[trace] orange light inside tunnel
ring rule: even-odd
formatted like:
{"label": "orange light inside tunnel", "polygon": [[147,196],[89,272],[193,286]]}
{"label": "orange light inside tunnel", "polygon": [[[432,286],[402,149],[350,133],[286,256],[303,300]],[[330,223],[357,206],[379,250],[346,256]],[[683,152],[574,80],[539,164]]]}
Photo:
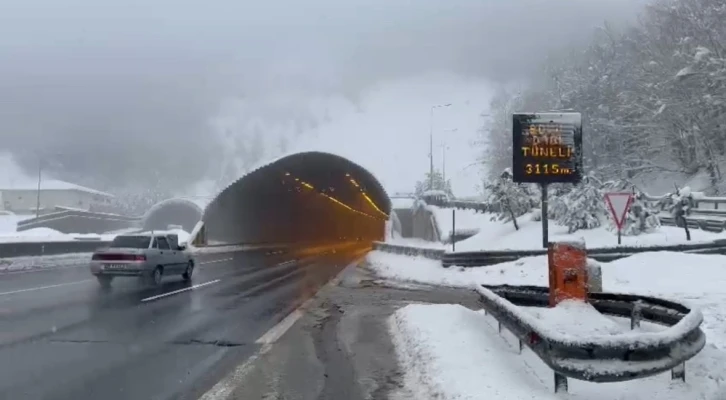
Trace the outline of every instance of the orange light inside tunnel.
{"label": "orange light inside tunnel", "polygon": [[349,181],[357,188],[360,189],[361,194],[365,199],[376,211],[382,215],[387,219],[389,218],[389,215],[382,211],[360,186],[355,179],[351,177],[350,176],[350,174],[346,174],[347,177],[349,177]]}
{"label": "orange light inside tunnel", "polygon": [[[353,212],[364,216],[370,218],[381,220],[381,218],[376,217],[355,209],[335,198],[319,191],[317,193],[322,196],[335,203]],[[315,187],[312,185],[295,177],[295,181],[300,183],[304,187],[310,190],[315,190]],[[284,174],[287,176],[292,176],[288,171]],[[387,217],[388,216],[383,213]]]}

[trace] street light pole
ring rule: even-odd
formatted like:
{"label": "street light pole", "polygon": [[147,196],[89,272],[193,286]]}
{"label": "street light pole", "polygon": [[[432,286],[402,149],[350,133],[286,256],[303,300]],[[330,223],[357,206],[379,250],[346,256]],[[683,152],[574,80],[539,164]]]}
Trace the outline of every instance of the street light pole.
{"label": "street light pole", "polygon": [[39,217],[40,201],[41,180],[42,174],[42,160],[39,156],[38,163],[38,173],[37,192],[36,213],[36,218]]}
{"label": "street light pole", "polygon": [[429,190],[433,190],[433,173],[434,169],[433,162],[433,113],[436,106],[432,106],[430,110],[430,147],[429,156],[430,160],[429,183]]}
{"label": "street light pole", "polygon": [[[445,186],[446,182],[446,152],[449,148],[447,145],[445,140],[441,142],[442,154],[442,176],[444,184]],[[458,128],[452,128],[454,129],[449,129],[445,130],[445,132],[454,133],[458,131]]]}
{"label": "street light pole", "polygon": [[429,183],[429,190],[433,190],[433,175],[434,171],[433,152],[433,121],[434,109],[439,108],[449,107],[453,104],[450,103],[438,105],[431,106],[430,113],[430,147],[429,156],[430,160]]}

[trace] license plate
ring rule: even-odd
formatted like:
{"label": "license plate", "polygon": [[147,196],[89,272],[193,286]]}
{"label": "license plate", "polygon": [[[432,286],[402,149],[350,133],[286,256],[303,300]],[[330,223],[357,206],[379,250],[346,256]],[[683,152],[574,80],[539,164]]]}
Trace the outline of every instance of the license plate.
{"label": "license plate", "polygon": [[123,269],[127,268],[125,264],[106,264],[105,267],[105,269],[114,270]]}

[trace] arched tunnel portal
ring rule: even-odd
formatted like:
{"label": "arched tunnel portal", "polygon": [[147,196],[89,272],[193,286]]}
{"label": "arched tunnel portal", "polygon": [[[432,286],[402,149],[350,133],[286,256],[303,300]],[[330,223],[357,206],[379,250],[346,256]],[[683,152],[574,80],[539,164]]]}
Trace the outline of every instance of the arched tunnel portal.
{"label": "arched tunnel portal", "polygon": [[386,222],[391,211],[391,202],[382,186],[372,174],[362,167],[343,157],[323,152],[304,152],[286,156],[251,172],[224,189],[206,208],[203,217],[206,238],[209,243],[248,244],[279,244],[331,243],[355,240],[369,241],[384,240]]}
{"label": "arched tunnel portal", "polygon": [[202,218],[204,207],[209,201],[207,198],[197,197],[188,197],[186,198],[173,198],[162,201],[152,206],[143,217],[142,222],[143,229],[147,231],[152,230],[166,230],[171,225],[180,225],[184,231],[191,232],[195,226]]}

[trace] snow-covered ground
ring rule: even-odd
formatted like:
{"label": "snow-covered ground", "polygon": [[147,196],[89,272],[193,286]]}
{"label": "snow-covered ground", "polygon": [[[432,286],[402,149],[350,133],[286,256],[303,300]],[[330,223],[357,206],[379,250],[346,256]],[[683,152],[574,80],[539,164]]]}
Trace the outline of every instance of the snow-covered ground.
{"label": "snow-covered ground", "polygon": [[67,254],[48,256],[35,256],[7,258],[0,258],[0,273],[16,272],[48,268],[59,268],[81,266],[87,266],[91,258],[91,253],[72,253]]}
{"label": "snow-covered ground", "polygon": [[34,218],[34,215],[26,215],[6,214],[2,213],[0,216],[0,233],[15,232],[17,228],[17,223],[22,221],[26,219]]}
{"label": "snow-covered ground", "polygon": [[461,232],[472,231],[479,232],[483,229],[487,229],[490,224],[491,214],[485,213],[476,213],[474,210],[462,209],[444,208],[435,206],[427,206],[433,213],[440,230],[443,241],[448,241],[455,224],[456,231]]}
{"label": "snow-covered ground", "polygon": [[391,243],[389,244],[397,245],[424,248],[445,249],[446,247],[443,243],[439,242],[432,242],[417,238],[404,238],[398,237],[387,242]]}
{"label": "snow-covered ground", "polygon": [[[0,215],[0,242],[41,242],[62,241],[89,240],[110,241],[119,234],[128,233],[125,231],[138,231],[134,228],[129,228],[106,234],[89,234],[71,233],[67,234],[48,228],[41,227],[19,232],[17,230],[17,222],[21,221],[28,218],[33,218],[33,216],[9,215]],[[177,234],[180,243],[187,241],[190,234],[182,229],[175,229],[166,231],[157,231],[157,233],[162,233]]]}
{"label": "snow-covered ground", "polygon": [[[468,239],[456,243],[456,251],[503,250],[514,250],[541,249],[542,237],[541,221],[532,221],[530,213],[518,218],[519,230],[515,230],[513,222],[491,221],[492,214],[483,214],[469,215],[467,220],[467,214],[457,212],[457,231],[460,226],[480,226],[479,233]],[[681,228],[670,226],[661,226],[656,232],[632,236],[622,236],[622,246],[635,247],[707,242],[717,239],[726,239],[726,233],[716,233],[704,231],[697,229],[691,229],[691,242],[687,241],[685,231]],[[549,240],[554,241],[580,239],[584,239],[589,248],[617,247],[617,231],[611,231],[604,227],[587,230],[580,230],[572,234],[567,234],[567,228],[550,221],[549,226]],[[448,221],[438,220],[443,233],[451,230],[450,216]]]}
{"label": "snow-covered ground", "polygon": [[[686,365],[687,383],[672,381],[667,373],[642,380],[619,383],[599,384],[570,380],[569,396],[553,394],[552,372],[529,349],[519,356],[514,338],[506,333],[499,337],[494,320],[480,312],[469,310],[457,305],[410,305],[398,310],[391,319],[391,329],[398,354],[406,372],[405,380],[407,388],[415,394],[417,399],[481,399],[494,398],[503,400],[538,399],[609,400],[642,400],[654,398],[665,400],[723,400],[726,396],[726,310],[726,256],[689,254],[669,252],[649,252],[602,264],[603,290],[624,293],[634,293],[675,299],[700,307],[704,316],[703,329],[707,336],[707,347]],[[513,262],[478,268],[443,268],[435,261],[372,251],[368,256],[369,265],[381,277],[400,281],[463,287],[470,287],[474,283],[491,284],[548,285],[546,257],[530,257]],[[571,321],[582,317],[583,310],[577,314],[563,310],[529,309],[535,317],[557,321],[569,316]],[[598,323],[598,327],[615,332],[626,327],[627,322],[618,318],[604,317]],[[642,330],[659,329],[650,324],[643,324]]]}
{"label": "snow-covered ground", "polygon": [[0,232],[0,242],[41,242],[60,241],[87,240],[96,240],[105,241],[112,240],[116,235],[81,234],[65,234],[49,228],[34,228],[20,232]]}

